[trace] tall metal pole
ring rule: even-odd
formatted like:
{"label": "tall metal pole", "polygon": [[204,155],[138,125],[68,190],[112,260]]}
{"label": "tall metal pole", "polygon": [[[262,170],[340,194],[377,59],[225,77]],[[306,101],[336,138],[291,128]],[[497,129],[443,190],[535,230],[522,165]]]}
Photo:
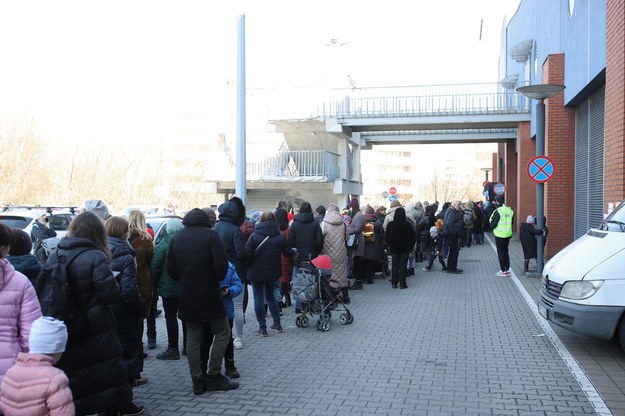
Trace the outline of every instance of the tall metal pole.
{"label": "tall metal pole", "polygon": [[236,122],[237,126],[236,149],[236,173],[235,194],[246,204],[246,107],[245,94],[246,90],[245,81],[245,15],[238,16],[238,32],[237,55],[237,103]]}
{"label": "tall metal pole", "polygon": [[[544,99],[539,99],[536,105],[536,156],[544,156],[545,148],[545,108]],[[536,223],[537,229],[542,231],[544,226],[544,183],[536,183]],[[537,236],[537,272],[542,274],[544,259],[543,261],[544,241],[543,233],[542,233]]]}

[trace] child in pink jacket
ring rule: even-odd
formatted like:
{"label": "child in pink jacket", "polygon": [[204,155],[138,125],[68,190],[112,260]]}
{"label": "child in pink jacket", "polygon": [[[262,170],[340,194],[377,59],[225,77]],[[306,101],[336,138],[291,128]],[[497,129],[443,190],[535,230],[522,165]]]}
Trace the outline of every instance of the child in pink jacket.
{"label": "child in pink jacket", "polygon": [[53,366],[60,358],[65,349],[68,335],[66,327],[63,322],[51,317],[41,317],[33,322],[29,337],[29,353],[19,353],[16,364],[8,370],[0,386],[0,403],[5,416],[70,416],[75,414],[72,394],[69,385],[69,380],[63,371]]}

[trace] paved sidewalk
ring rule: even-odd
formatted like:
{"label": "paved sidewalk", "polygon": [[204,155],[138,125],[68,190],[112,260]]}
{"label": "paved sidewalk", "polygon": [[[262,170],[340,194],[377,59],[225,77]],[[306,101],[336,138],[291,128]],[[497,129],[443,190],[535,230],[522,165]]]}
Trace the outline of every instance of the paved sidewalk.
{"label": "paved sidewalk", "polygon": [[[466,271],[461,276],[441,273],[439,264],[435,262],[435,271],[428,273],[418,269],[416,275],[408,278],[408,290],[392,289],[387,279],[377,279],[363,290],[350,292],[354,322],[344,327],[334,315],[330,332],[315,330],[314,320],[309,328],[295,327],[293,308],[286,308],[282,320],[285,332],[260,339],[255,334],[257,327],[252,306],[248,310],[243,349],[235,352],[235,361],[241,375],[239,389],[227,392],[208,392],[200,396],[193,396],[187,361],[158,361],[154,356],[166,347],[164,318],[157,318],[158,350],[150,350],[144,373],[151,382],[135,390],[135,402],[145,405],[148,415],[508,415],[580,415],[597,413],[584,390],[548,336],[513,278],[494,277],[499,265],[492,245],[487,243],[460,250],[459,267]],[[600,343],[600,350],[610,350],[611,359],[597,352],[578,359],[577,354],[596,348],[585,341],[584,348],[573,352],[615,415],[624,414],[622,405],[625,396],[618,386],[625,386],[625,379],[615,368],[624,373],[625,353],[612,350],[613,343]],[[534,298],[541,279],[523,277],[520,245],[514,236],[511,246],[514,273]]]}

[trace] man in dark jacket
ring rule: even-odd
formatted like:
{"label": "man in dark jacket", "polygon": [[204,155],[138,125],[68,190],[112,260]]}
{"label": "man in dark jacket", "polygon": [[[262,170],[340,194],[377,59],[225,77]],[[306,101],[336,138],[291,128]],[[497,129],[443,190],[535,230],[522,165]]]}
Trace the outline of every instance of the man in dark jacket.
{"label": "man in dark jacket", "polygon": [[48,256],[45,250],[42,246],[42,241],[48,238],[56,237],[57,235],[56,231],[50,226],[47,215],[44,213],[34,222],[31,231],[31,237],[34,247],[33,253],[43,265],[46,263]]}
{"label": "man in dark jacket", "polygon": [[[179,303],[179,317],[187,325],[187,357],[193,384],[193,391],[197,396],[207,390],[228,390],[238,388],[239,384],[231,381],[221,374],[221,366],[230,336],[230,330],[225,309],[221,300],[219,282],[226,276],[228,265],[226,254],[218,234],[212,230],[208,215],[199,208],[193,208],[183,219],[184,229],[177,232],[171,240],[167,257],[167,271],[172,279],[180,282]],[[214,335],[213,345],[210,353],[208,374],[203,374],[201,366],[201,353],[202,329],[203,321],[210,327]]]}
{"label": "man in dark jacket", "polygon": [[443,230],[449,246],[449,251],[447,269],[447,273],[458,274],[462,273],[464,270],[456,268],[459,254],[459,239],[463,236],[464,230],[463,213],[461,209],[461,204],[459,200],[454,200],[445,212],[443,222],[444,220]]}
{"label": "man in dark jacket", "polygon": [[297,249],[298,253],[297,264],[317,257],[323,248],[323,235],[319,224],[314,219],[310,203],[306,202],[302,202],[299,213],[294,218],[288,234],[288,241],[291,246]]}

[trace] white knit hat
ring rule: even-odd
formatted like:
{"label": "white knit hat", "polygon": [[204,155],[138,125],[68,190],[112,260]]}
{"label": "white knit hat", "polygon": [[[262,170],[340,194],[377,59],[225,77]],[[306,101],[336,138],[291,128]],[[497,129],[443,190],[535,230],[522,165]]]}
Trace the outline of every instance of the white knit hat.
{"label": "white knit hat", "polygon": [[37,354],[52,354],[64,352],[68,337],[67,328],[63,322],[52,317],[45,316],[37,319],[32,323],[29,339],[29,352]]}
{"label": "white knit hat", "polygon": [[531,214],[529,215],[528,215],[526,219],[526,223],[531,224],[535,223],[534,222],[534,218]]}
{"label": "white knit hat", "polygon": [[429,231],[431,236],[434,237],[436,237],[438,234],[438,229],[434,226],[432,226]]}
{"label": "white knit hat", "polygon": [[84,202],[85,211],[90,211],[92,212],[104,221],[106,221],[110,215],[108,208],[102,200],[91,199]]}

